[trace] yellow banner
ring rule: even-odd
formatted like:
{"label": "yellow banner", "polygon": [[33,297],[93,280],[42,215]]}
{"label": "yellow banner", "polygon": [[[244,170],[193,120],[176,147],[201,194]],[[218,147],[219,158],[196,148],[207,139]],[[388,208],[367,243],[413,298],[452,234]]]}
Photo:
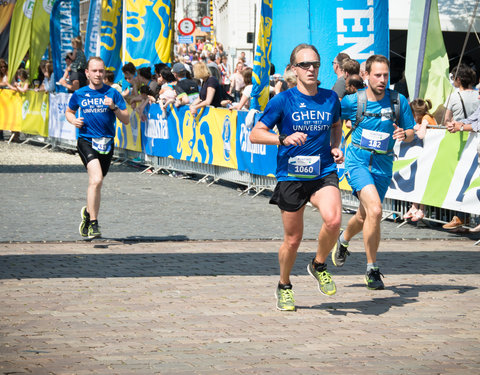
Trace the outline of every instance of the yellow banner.
{"label": "yellow banner", "polygon": [[22,119],[21,115],[22,103],[22,98],[18,92],[7,89],[0,89],[0,130],[21,131],[21,127]]}
{"label": "yellow banner", "polygon": [[21,132],[28,134],[37,135],[48,137],[48,124],[49,102],[49,95],[43,92],[37,92],[28,90],[23,96],[22,94],[22,103],[21,116],[22,114]]}
{"label": "yellow banner", "polygon": [[115,147],[119,147],[125,149],[133,151],[142,152],[141,135],[141,124],[139,116],[136,111],[132,110],[130,106],[127,106],[128,112],[129,110],[130,121],[129,125],[125,125],[117,119],[116,123],[115,142]]}
{"label": "yellow banner", "polygon": [[[202,141],[202,147],[210,147],[210,151],[213,156],[212,164],[215,165],[235,169],[239,168],[236,156],[236,122],[237,112],[226,109],[215,108],[215,110],[210,110],[200,121],[197,128],[198,137],[194,138],[197,140],[197,148],[199,147],[198,143]],[[201,129],[208,126],[211,140],[206,139],[205,135],[209,134]]]}

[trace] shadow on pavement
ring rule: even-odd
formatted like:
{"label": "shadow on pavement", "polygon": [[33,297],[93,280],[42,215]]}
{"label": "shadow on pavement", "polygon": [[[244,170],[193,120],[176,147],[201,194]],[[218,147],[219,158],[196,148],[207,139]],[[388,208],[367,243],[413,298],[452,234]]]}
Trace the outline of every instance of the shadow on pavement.
{"label": "shadow on pavement", "polygon": [[[242,276],[263,276],[278,275],[278,257],[276,252],[236,252],[232,253],[177,252],[173,253],[128,253],[66,254],[8,255],[0,256],[0,279],[47,278],[99,278],[122,277],[205,276],[237,275]],[[401,274],[420,274],[445,275],[480,274],[480,252],[453,251],[405,252],[386,252],[379,253],[379,263],[388,281],[388,275]],[[361,275],[365,268],[365,255],[361,253],[354,253],[343,268],[328,267],[333,275]],[[292,275],[306,275],[305,265],[312,260],[313,253],[299,253]],[[451,265],[459,264],[459,259],[463,259],[459,268]]]}
{"label": "shadow on pavement", "polygon": [[[478,288],[475,287],[459,285],[454,286],[450,285],[414,285],[400,284],[402,285],[386,287],[386,289],[394,292],[397,296],[383,297],[374,297],[368,300],[352,302],[324,303],[312,306],[297,306],[297,309],[317,309],[326,311],[333,315],[344,316],[348,314],[379,315],[386,313],[394,306],[401,307],[413,303],[418,302],[417,298],[422,292],[456,291],[461,294]],[[365,284],[355,284],[346,287],[354,287],[365,288]],[[383,291],[374,291],[380,295]]]}

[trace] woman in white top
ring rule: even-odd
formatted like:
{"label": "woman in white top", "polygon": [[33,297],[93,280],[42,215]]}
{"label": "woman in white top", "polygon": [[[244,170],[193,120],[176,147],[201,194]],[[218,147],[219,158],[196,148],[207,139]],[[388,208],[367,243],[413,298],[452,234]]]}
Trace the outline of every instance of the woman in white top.
{"label": "woman in white top", "polygon": [[236,102],[240,101],[241,95],[241,90],[245,87],[245,83],[243,79],[242,72],[244,68],[244,65],[242,61],[238,61],[236,65],[236,67],[231,79],[231,86],[230,88],[232,96],[234,96]]}
{"label": "woman in white top", "polygon": [[467,66],[462,64],[462,65],[455,67],[452,71],[453,77],[456,77],[453,83],[458,90],[450,95],[447,99],[445,105],[446,109],[445,116],[445,123],[453,120],[458,121],[466,118],[472,114],[478,107],[480,103],[478,91],[474,90],[473,88],[476,82],[475,72]]}
{"label": "woman in white top", "polygon": [[249,108],[252,89],[252,69],[250,68],[246,68],[242,70],[242,75],[245,85],[246,85],[243,90],[242,93],[241,99],[240,99],[239,103],[235,104],[231,109],[242,110],[248,110]]}

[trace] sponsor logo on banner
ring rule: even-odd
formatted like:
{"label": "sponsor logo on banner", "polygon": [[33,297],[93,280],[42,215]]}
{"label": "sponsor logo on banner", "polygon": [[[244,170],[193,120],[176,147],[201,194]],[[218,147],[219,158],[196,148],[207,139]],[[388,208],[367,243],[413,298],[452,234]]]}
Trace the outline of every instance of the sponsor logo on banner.
{"label": "sponsor logo on banner", "polygon": [[231,126],[230,117],[227,115],[225,118],[223,125],[222,138],[223,140],[224,158],[226,161],[230,161],[231,146],[230,142],[231,138]]}
{"label": "sponsor logo on banner", "polygon": [[53,8],[53,4],[55,0],[43,0],[43,7],[45,11],[47,14],[51,14],[52,8]]}
{"label": "sponsor logo on banner", "polygon": [[145,136],[149,138],[158,139],[169,139],[168,124],[167,119],[162,117],[158,112],[155,119],[149,115],[145,129]]}
{"label": "sponsor logo on banner", "polygon": [[25,100],[22,107],[22,119],[25,120],[27,113],[28,115],[30,103],[29,100]]}
{"label": "sponsor logo on banner", "polygon": [[241,125],[240,137],[241,151],[251,154],[251,161],[253,164],[253,155],[257,154],[258,155],[266,155],[266,144],[252,144],[249,138],[251,131],[243,122]]}
{"label": "sponsor logo on banner", "polygon": [[41,109],[41,115],[44,121],[45,121],[47,112],[47,102],[42,102]]}
{"label": "sponsor logo on banner", "polygon": [[35,0],[28,0],[24,3],[23,10],[24,14],[28,19],[32,19],[33,10],[34,8]]}

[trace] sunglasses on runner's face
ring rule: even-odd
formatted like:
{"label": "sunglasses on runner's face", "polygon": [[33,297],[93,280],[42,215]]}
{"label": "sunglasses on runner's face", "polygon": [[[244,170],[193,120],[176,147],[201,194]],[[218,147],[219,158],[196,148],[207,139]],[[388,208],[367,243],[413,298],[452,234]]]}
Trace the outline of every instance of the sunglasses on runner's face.
{"label": "sunglasses on runner's face", "polygon": [[306,61],[297,63],[293,66],[298,67],[299,67],[306,70],[310,68],[310,66],[313,66],[314,69],[318,69],[320,66],[320,61]]}

